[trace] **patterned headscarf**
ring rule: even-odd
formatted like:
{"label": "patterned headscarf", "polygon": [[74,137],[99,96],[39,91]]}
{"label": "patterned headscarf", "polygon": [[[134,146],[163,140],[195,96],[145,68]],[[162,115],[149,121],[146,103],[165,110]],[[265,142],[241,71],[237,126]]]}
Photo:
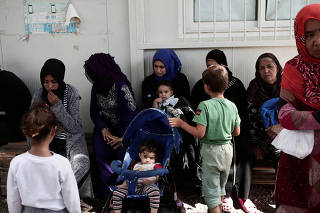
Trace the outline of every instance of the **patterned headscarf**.
{"label": "patterned headscarf", "polygon": [[218,49],[213,49],[215,50],[212,50],[208,53],[206,57],[206,62],[208,59],[212,59],[216,61],[219,65],[223,65],[226,69],[228,72],[228,76],[230,80],[232,76],[232,73],[228,67],[228,65],[226,57],[223,51],[222,51]]}
{"label": "patterned headscarf", "polygon": [[[266,101],[276,97],[279,97],[280,93],[282,72],[282,67],[279,62],[277,58],[274,54],[270,53],[262,53],[258,58],[255,65],[256,72],[255,73],[255,79],[254,79],[250,82],[247,92],[248,90],[248,101],[252,103],[256,103],[259,107],[260,106]],[[277,67],[277,79],[275,83],[271,84],[268,83],[263,80],[259,72],[259,65],[262,58],[271,58],[276,65]]]}
{"label": "patterned headscarf", "polygon": [[43,88],[42,97],[43,100],[50,105],[50,104],[47,97],[48,93],[45,88],[44,85],[44,81],[47,75],[51,75],[55,80],[58,84],[58,89],[56,90],[52,90],[53,93],[58,96],[58,97],[62,102],[64,97],[64,92],[66,88],[66,85],[64,81],[65,71],[65,66],[62,61],[59,60],[54,58],[51,58],[46,61],[41,69],[40,76],[41,83]]}
{"label": "patterned headscarf", "polygon": [[[306,47],[305,28],[306,21],[310,19],[320,20],[320,4],[312,4],[307,6],[306,6],[300,10],[296,17],[294,30],[295,32],[296,45],[298,50],[299,55],[289,61],[288,64],[295,66],[298,71],[302,74],[303,82],[303,90],[300,95],[304,97],[302,101],[310,105],[319,104],[320,100],[320,59],[314,58],[308,54]],[[295,94],[298,96],[300,94]]]}
{"label": "patterned headscarf", "polygon": [[156,74],[155,77],[158,82],[162,80],[167,80],[171,82],[173,80],[174,80],[177,75],[181,70],[182,65],[178,57],[173,50],[169,49],[159,49],[155,54],[153,58],[152,65],[154,65],[155,61],[161,61],[164,65],[166,69],[166,73],[162,77],[158,77]]}
{"label": "patterned headscarf", "polygon": [[116,62],[114,61],[114,57],[113,57],[109,54],[101,53],[97,53],[92,55],[91,55],[87,61],[85,61],[84,67],[86,74],[93,82],[96,88],[98,93],[101,94],[106,95],[107,93],[112,87],[116,81],[121,81],[127,84],[133,93],[131,85],[125,74],[122,73],[120,68]]}

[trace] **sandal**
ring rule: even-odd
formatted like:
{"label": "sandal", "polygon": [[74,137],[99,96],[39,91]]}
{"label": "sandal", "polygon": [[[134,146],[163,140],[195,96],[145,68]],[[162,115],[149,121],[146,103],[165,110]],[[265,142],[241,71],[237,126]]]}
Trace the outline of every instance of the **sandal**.
{"label": "sandal", "polygon": [[223,201],[222,206],[222,210],[225,212],[229,212],[229,213],[234,211],[235,209],[233,205],[233,201],[231,197],[226,197],[228,198],[224,198]]}
{"label": "sandal", "polygon": [[246,213],[263,213],[259,210],[258,210],[254,203],[249,199],[247,199],[244,201],[243,199],[239,198],[239,201],[241,206]]}

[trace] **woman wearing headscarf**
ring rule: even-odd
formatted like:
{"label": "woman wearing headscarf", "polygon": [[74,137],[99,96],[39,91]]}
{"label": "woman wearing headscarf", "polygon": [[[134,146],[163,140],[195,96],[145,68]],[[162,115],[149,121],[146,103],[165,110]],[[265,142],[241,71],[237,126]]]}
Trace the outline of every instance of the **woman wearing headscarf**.
{"label": "woman wearing headscarf", "polygon": [[189,102],[190,98],[190,90],[189,83],[186,76],[182,72],[181,74],[181,69],[182,65],[178,57],[174,51],[170,49],[159,49],[155,54],[153,58],[152,64],[154,73],[149,76],[145,78],[142,84],[143,107],[148,108],[152,107],[154,101],[157,97],[157,87],[159,82],[163,80],[167,80],[167,81],[171,82],[175,96],[180,97],[185,97]]}
{"label": "woman wearing headscarf", "polygon": [[303,159],[300,159],[281,152],[277,176],[275,194],[275,201],[281,205],[276,212],[299,212],[311,213],[320,212],[320,115],[320,86],[319,88],[320,75],[320,4],[311,4],[301,9],[298,13],[295,20],[295,36],[297,49],[299,54],[287,62],[285,66],[281,83],[279,120],[281,125],[285,128],[291,130],[314,130],[314,145],[311,154]]}
{"label": "woman wearing headscarf", "polygon": [[42,86],[34,93],[31,104],[42,103],[48,106],[55,114],[61,124],[53,140],[50,145],[50,150],[66,157],[70,161],[79,189],[80,197],[85,198],[93,198],[93,193],[90,172],[90,162],[87,147],[80,117],[80,100],[81,98],[76,88],[73,86],[64,82],[65,70],[65,66],[62,61],[52,58],[46,61],[43,66],[40,73],[40,78]]}
{"label": "woman wearing headscarf", "polygon": [[263,103],[273,98],[279,97],[281,84],[282,68],[278,60],[274,54],[270,53],[264,53],[258,57],[255,66],[256,71],[255,74],[255,78],[250,82],[247,90],[248,106],[249,128],[250,140],[254,156],[256,160],[263,159],[268,159],[273,160],[275,169],[277,167],[280,151],[274,147],[271,143],[272,141],[281,130],[282,128],[280,124],[275,125],[265,129],[260,116],[260,109]]}
{"label": "woman wearing headscarf", "polygon": [[93,136],[95,156],[98,168],[99,179],[102,185],[99,189],[101,196],[106,196],[108,191],[107,187],[112,183],[110,177],[113,172],[111,169],[110,165],[113,160],[123,160],[125,150],[122,144],[122,137],[127,127],[138,111],[131,85],[125,74],[122,73],[120,68],[111,55],[103,53],[97,53],[90,56],[84,65],[85,73],[89,81],[93,83],[91,94],[90,115],[95,126]]}
{"label": "woman wearing headscarf", "polygon": [[[236,175],[235,185],[233,186],[234,175],[233,177],[234,168],[232,164],[229,176],[226,186],[226,195],[222,205],[225,212],[231,212],[234,210],[233,203],[236,202],[244,208],[245,203],[249,212],[249,210],[258,212],[254,204],[248,199],[250,190],[251,180],[251,167],[250,163],[251,153],[249,150],[248,135],[246,131],[241,131],[241,134],[237,137],[235,137]],[[218,49],[214,49],[209,52],[206,57],[206,66],[208,67],[216,64],[223,65],[228,72],[229,83],[227,88],[224,93],[224,97],[233,102],[237,107],[239,115],[241,119],[241,129],[246,130],[248,125],[247,112],[247,105],[246,90],[241,80],[235,77],[229,68],[224,52]],[[191,94],[191,98],[194,109],[196,109],[200,102],[211,98],[205,93],[203,81],[201,78],[193,88]],[[233,187],[233,192],[237,192],[238,200],[232,200],[231,195]]]}

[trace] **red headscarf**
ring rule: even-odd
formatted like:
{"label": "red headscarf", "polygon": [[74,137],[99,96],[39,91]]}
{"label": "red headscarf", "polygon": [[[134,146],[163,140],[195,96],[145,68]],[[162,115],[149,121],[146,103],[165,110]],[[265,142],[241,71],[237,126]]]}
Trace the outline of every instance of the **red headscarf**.
{"label": "red headscarf", "polygon": [[320,20],[320,4],[313,4],[306,6],[300,10],[296,17],[294,30],[295,32],[296,45],[298,50],[299,55],[288,61],[284,69],[282,80],[282,87],[290,91],[297,98],[304,103],[316,109],[320,110],[320,59],[314,58],[308,54],[306,47],[305,30],[305,25],[307,20],[311,19]]}

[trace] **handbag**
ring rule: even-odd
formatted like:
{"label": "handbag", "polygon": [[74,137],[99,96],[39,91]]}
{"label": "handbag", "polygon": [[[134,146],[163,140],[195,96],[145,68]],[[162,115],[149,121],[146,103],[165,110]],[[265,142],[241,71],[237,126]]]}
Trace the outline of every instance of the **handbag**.
{"label": "handbag", "polygon": [[292,130],[284,129],[280,131],[280,132],[275,138],[272,143],[273,146],[287,154],[291,155],[300,159],[303,159],[311,153],[313,149],[314,143],[314,130]]}

